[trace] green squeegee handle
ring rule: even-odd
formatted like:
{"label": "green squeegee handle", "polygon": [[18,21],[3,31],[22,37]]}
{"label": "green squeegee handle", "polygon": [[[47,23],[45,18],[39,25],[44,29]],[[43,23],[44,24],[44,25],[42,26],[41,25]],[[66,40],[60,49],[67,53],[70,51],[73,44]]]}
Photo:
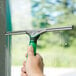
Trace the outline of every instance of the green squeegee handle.
{"label": "green squeegee handle", "polygon": [[30,40],[30,41],[29,45],[33,45],[32,46],[34,50],[34,55],[36,55],[36,47],[37,45],[35,41],[34,40]]}
{"label": "green squeegee handle", "polygon": [[37,41],[40,35],[38,35],[34,37],[30,37],[30,40],[29,45],[33,45],[32,46],[34,50],[34,55],[35,57],[36,53]]}

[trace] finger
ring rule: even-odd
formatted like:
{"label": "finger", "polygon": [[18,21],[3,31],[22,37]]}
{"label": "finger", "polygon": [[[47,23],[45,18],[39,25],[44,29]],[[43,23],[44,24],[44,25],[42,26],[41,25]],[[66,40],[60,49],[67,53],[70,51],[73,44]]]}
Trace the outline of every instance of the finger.
{"label": "finger", "polygon": [[22,76],[27,76],[27,74],[22,72],[21,75]]}
{"label": "finger", "polygon": [[22,72],[26,73],[26,71],[25,67],[22,67],[21,70]]}
{"label": "finger", "polygon": [[27,53],[26,52],[25,57],[27,57]]}
{"label": "finger", "polygon": [[23,64],[24,68],[26,65],[26,61],[24,61]]}
{"label": "finger", "polygon": [[27,52],[28,52],[28,56],[34,56],[33,47],[31,46],[29,46]]}

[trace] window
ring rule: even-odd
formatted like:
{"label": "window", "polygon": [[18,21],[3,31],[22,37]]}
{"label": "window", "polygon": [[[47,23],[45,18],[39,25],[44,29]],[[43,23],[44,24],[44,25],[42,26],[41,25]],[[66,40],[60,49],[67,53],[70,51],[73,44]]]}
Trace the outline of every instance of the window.
{"label": "window", "polygon": [[[73,10],[73,8],[75,9],[75,5],[72,7],[73,2],[69,0],[68,1],[60,0],[52,0],[54,1],[46,0],[42,1],[30,0],[11,0],[10,4],[11,10],[12,23],[12,27],[13,31],[17,31],[29,29],[33,29],[49,27],[54,27],[61,26],[65,25],[66,26],[70,24],[70,25],[74,23],[76,24],[75,19],[76,17],[75,10]],[[65,31],[63,32],[59,32],[47,33],[41,36],[39,40],[38,39],[38,44],[37,51],[43,56],[45,65],[47,67],[55,67],[50,69],[51,72],[49,74],[53,73],[53,72],[57,71],[57,73],[56,73],[57,75],[61,73],[57,70],[63,70],[60,72],[64,72],[62,71],[65,70],[67,72],[71,72],[69,71],[74,70],[76,69],[62,69],[64,68],[59,69],[60,66],[61,67],[76,67],[76,60],[75,51],[76,41],[75,36],[76,36],[74,32],[76,31]],[[26,35],[13,35],[12,38],[12,69],[12,76],[15,76],[13,72],[17,72],[16,69],[19,68],[18,70],[19,72],[23,61],[25,60],[25,55],[29,42],[29,36],[25,34]],[[50,68],[45,68],[45,73],[48,73],[49,69]],[[17,76],[21,75],[18,73],[19,75],[15,75]],[[58,68],[54,68],[57,67],[58,67]]]}

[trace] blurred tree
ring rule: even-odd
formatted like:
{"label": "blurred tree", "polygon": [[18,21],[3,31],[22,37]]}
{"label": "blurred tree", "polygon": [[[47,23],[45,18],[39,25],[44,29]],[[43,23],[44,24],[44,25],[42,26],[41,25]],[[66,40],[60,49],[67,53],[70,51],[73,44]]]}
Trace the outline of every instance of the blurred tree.
{"label": "blurred tree", "polygon": [[[31,0],[32,4],[32,10],[33,22],[33,26],[36,28],[41,28],[55,26],[57,25],[60,26],[66,25],[64,26],[69,25],[75,24],[74,25],[76,24],[75,18],[76,20],[76,0]],[[65,42],[63,42],[65,47],[66,47],[70,46],[75,37],[76,37],[75,30],[71,31],[65,31],[54,33],[54,35],[59,34],[63,40]],[[44,38],[41,39],[45,38],[46,43],[47,45],[48,38],[42,37]],[[60,41],[56,40],[56,43]],[[54,38],[52,39],[55,39],[51,41],[53,41],[56,39]],[[72,39],[70,38],[73,37]],[[57,36],[56,37],[57,39]]]}

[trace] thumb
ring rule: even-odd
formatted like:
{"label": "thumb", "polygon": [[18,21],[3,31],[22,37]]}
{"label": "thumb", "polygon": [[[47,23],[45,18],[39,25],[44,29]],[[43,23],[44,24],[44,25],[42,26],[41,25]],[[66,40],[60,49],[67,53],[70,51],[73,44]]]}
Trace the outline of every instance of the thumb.
{"label": "thumb", "polygon": [[34,56],[34,54],[33,47],[31,46],[29,46],[27,52],[29,57],[30,56]]}

